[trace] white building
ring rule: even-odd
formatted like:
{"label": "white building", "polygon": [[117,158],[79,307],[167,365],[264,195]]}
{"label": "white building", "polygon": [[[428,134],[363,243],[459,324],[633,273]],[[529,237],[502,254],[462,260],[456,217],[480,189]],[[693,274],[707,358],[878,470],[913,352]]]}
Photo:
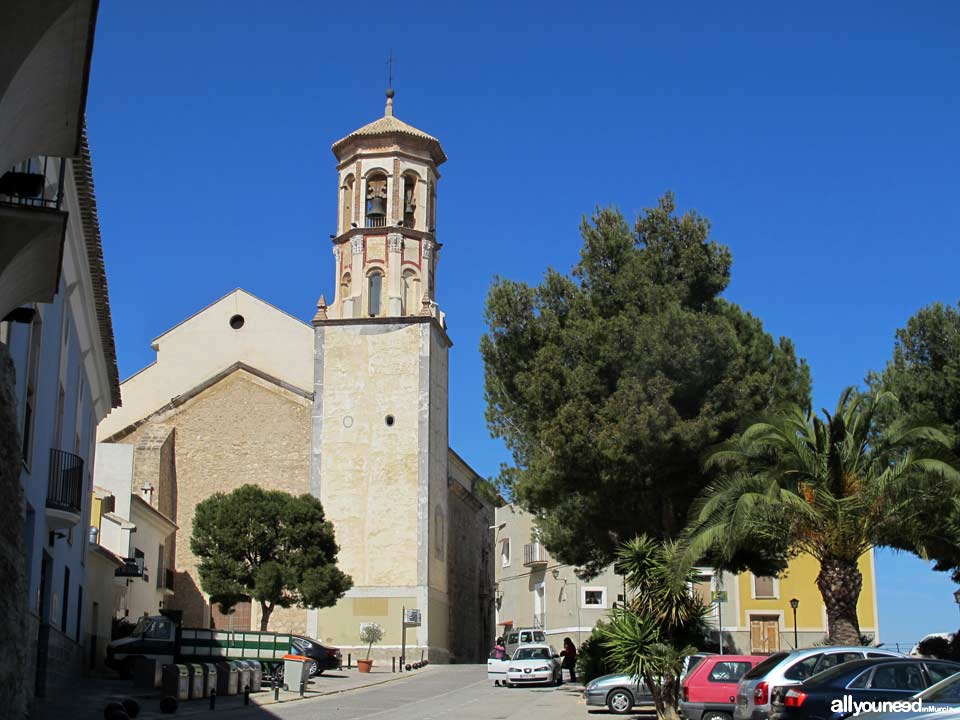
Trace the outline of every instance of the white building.
{"label": "white building", "polygon": [[36,158],[30,168],[43,177],[44,197],[56,206],[44,207],[41,201],[0,194],[0,205],[11,208],[32,205],[66,220],[61,264],[53,301],[23,304],[0,325],[0,341],[7,346],[15,371],[16,418],[22,459],[20,480],[25,498],[23,536],[26,559],[28,662],[24,679],[40,698],[69,686],[88,663],[87,646],[91,618],[103,612],[85,593],[88,519],[90,508],[96,424],[120,403],[120,391],[89,151],[84,137],[78,159]]}

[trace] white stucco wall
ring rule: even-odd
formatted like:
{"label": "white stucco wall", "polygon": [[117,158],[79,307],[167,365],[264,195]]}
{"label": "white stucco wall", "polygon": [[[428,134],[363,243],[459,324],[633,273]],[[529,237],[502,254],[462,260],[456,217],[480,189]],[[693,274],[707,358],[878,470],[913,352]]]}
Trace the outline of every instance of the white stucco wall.
{"label": "white stucco wall", "polygon": [[[237,362],[242,362],[304,391],[310,391],[313,384],[313,329],[308,325],[241,289],[236,289],[155,339],[151,346],[157,351],[156,362],[124,381],[121,386],[124,399],[124,406],[116,409],[98,426],[98,439],[104,439],[158,410],[178,396],[191,390]],[[243,326],[238,329],[231,327],[230,319],[238,315],[243,318]]]}

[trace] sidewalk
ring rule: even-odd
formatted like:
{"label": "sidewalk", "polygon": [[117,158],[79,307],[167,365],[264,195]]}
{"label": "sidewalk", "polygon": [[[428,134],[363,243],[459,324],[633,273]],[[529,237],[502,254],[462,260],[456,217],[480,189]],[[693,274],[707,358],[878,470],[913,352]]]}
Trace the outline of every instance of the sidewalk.
{"label": "sidewalk", "polygon": [[[108,703],[132,697],[140,706],[140,713],[137,720],[156,720],[196,716],[209,711],[209,699],[181,701],[175,715],[165,715],[160,712],[159,705],[162,695],[160,690],[134,689],[130,680],[90,678],[84,680],[66,697],[35,702],[31,720],[103,720],[103,710]],[[393,673],[388,669],[374,667],[370,673],[360,673],[356,668],[326,671],[320,676],[312,678],[303,697],[295,692],[279,690],[279,703],[293,702],[351,691],[429,673],[436,666],[430,665],[425,668],[403,673]],[[216,712],[221,713],[244,708],[244,697],[239,695],[216,697]],[[269,684],[265,684],[260,693],[251,693],[249,699],[251,707],[277,704]]]}

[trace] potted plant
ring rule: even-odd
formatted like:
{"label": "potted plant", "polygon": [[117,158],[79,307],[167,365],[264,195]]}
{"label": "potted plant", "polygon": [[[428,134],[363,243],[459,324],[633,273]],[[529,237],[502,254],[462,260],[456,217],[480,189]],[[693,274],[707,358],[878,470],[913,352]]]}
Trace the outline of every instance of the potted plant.
{"label": "potted plant", "polygon": [[383,639],[383,629],[378,623],[369,623],[361,626],[360,641],[368,644],[368,650],[366,659],[358,659],[357,664],[360,672],[369,673],[373,664],[373,660],[369,657],[373,644]]}

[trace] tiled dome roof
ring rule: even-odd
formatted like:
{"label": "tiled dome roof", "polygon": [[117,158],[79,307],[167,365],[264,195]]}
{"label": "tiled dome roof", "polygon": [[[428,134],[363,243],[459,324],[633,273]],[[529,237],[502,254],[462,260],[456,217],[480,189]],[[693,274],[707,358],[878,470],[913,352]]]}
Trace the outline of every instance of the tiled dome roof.
{"label": "tiled dome roof", "polygon": [[333,144],[332,150],[339,157],[341,148],[347,143],[355,138],[366,137],[387,136],[396,134],[409,136],[424,141],[430,145],[435,162],[439,165],[445,161],[446,157],[438,139],[400,120],[393,115],[393,104],[392,95],[388,95],[387,103],[384,116],[356,130]]}

